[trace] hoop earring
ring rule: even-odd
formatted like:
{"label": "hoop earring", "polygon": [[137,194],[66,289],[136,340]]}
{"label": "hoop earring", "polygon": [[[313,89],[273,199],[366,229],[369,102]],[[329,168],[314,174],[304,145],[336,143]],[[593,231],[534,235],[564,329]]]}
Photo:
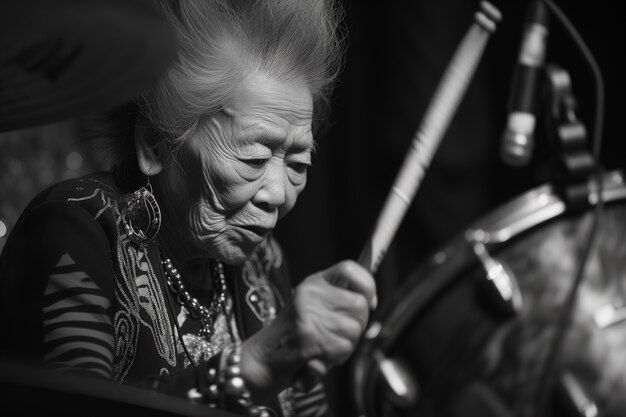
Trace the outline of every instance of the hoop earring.
{"label": "hoop earring", "polygon": [[152,192],[152,187],[148,179],[147,185],[129,194],[124,195],[121,199],[123,206],[121,213],[121,218],[126,232],[131,240],[140,245],[151,242],[158,234],[161,224],[161,215],[160,208]]}

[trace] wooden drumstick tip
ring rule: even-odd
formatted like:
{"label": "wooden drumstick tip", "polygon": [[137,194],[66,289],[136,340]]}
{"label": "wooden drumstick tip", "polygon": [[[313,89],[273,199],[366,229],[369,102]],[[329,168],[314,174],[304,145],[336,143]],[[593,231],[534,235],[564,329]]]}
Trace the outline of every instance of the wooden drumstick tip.
{"label": "wooden drumstick tip", "polygon": [[497,8],[487,1],[481,1],[480,6],[481,11],[488,17],[492,20],[496,22],[500,22],[502,20],[502,16],[501,12]]}
{"label": "wooden drumstick tip", "polygon": [[475,22],[481,26],[482,28],[491,33],[495,32],[496,28],[496,22],[498,22],[502,19],[502,15],[499,10],[488,2],[484,1],[480,3],[480,10],[476,12],[474,16]]}

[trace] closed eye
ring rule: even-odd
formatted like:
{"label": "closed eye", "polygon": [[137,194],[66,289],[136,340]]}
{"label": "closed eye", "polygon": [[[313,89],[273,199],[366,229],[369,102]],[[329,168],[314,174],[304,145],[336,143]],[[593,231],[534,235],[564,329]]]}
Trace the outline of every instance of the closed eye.
{"label": "closed eye", "polygon": [[287,166],[295,172],[299,174],[305,174],[310,164],[298,162],[292,162]]}
{"label": "closed eye", "polygon": [[268,160],[269,159],[264,159],[258,158],[260,159],[247,159],[243,161],[246,164],[251,167],[255,169],[260,169],[264,168]]}

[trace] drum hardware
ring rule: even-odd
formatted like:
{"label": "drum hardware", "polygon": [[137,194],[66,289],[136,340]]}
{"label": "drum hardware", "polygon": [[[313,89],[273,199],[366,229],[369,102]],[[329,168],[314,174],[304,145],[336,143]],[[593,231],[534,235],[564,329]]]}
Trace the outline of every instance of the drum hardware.
{"label": "drum hardware", "polygon": [[[626,281],[620,270],[609,270],[605,274],[613,278],[615,286],[615,300],[598,309],[593,316],[593,320],[596,326],[601,329],[605,329],[623,323],[626,319]],[[591,194],[589,199],[592,204],[596,204],[598,192],[596,181],[590,183]],[[611,174],[614,183],[623,183],[624,179],[619,172]],[[603,190],[611,198],[615,198],[612,194],[616,193],[614,189]],[[607,261],[607,264],[613,264],[614,262]]]}
{"label": "drum hardware", "polygon": [[554,174],[555,182],[559,188],[569,209],[574,210],[583,210],[589,207],[588,194],[589,196],[588,180],[598,168],[593,156],[588,148],[587,139],[587,131],[584,125],[576,116],[577,101],[573,93],[571,79],[567,71],[557,65],[551,64],[546,66],[546,73],[549,84],[550,101],[548,123],[554,137],[552,141],[556,152],[556,165]]}
{"label": "drum hardware", "polygon": [[[371,357],[375,359],[375,363],[376,371],[380,374],[385,385],[385,396],[388,401],[398,407],[403,408],[409,408],[417,402],[419,394],[419,386],[414,376],[410,373],[409,368],[401,359],[386,357],[380,349],[376,349],[371,353]],[[364,338],[372,340],[378,337],[382,329],[381,322],[373,321],[368,327],[364,333]],[[366,376],[362,375],[356,377],[361,380]]]}
{"label": "drum hardware", "polygon": [[604,109],[604,81],[598,64],[575,27],[557,5],[551,0],[542,0],[570,37],[588,65],[593,76],[595,91],[595,109],[592,151],[587,142],[587,130],[577,116],[578,103],[573,91],[571,79],[569,73],[558,65],[552,64],[545,65],[546,86],[548,106],[546,108],[546,119],[549,141],[554,151],[554,164],[552,178],[570,211],[582,211],[588,208],[588,181],[594,174],[598,174],[598,185],[601,186],[599,159],[601,150]]}
{"label": "drum hardware", "polygon": [[407,408],[412,406],[417,402],[419,391],[417,383],[409,371],[407,366],[398,358],[387,358],[380,350],[375,350],[373,354],[374,359],[386,385],[386,398],[394,405],[401,408]]}
{"label": "drum hardware", "polygon": [[523,297],[517,279],[510,269],[502,262],[492,257],[489,253],[485,245],[480,241],[476,241],[476,237],[483,235],[479,229],[466,234],[475,254],[479,260],[486,273],[484,280],[480,282],[480,287],[484,289],[487,301],[497,312],[509,317],[517,315],[523,309]]}
{"label": "drum hardware", "polygon": [[556,388],[556,401],[558,401],[561,407],[565,409],[568,416],[575,417],[599,417],[599,410],[596,404],[590,397],[577,378],[570,372],[565,371],[562,375]]}
{"label": "drum hardware", "polygon": [[[588,62],[595,71],[598,102],[597,103],[595,142],[594,154],[588,149],[586,128],[576,116],[577,101],[573,93],[571,79],[567,71],[557,65],[552,64],[546,66],[550,102],[548,124],[553,134],[553,146],[556,152],[553,182],[564,201],[570,214],[581,213],[590,207],[590,180],[594,180],[597,187],[597,195],[601,197],[603,184],[601,167],[597,163],[601,141],[601,118],[603,111],[603,80],[592,55],[587,53]],[[548,405],[549,393],[554,385],[558,384],[556,372],[564,341],[571,329],[580,290],[586,277],[585,270],[604,215],[604,200],[598,197],[595,205],[589,229],[584,239],[576,270],[566,296],[558,313],[558,317],[548,349],[543,368],[535,390],[535,413],[542,415]],[[589,52],[573,27],[550,0],[545,1],[569,30],[574,39],[578,40],[583,52]],[[599,309],[592,317],[597,326],[598,320],[607,319],[602,325],[610,325],[614,317],[608,318],[609,307]],[[616,277],[616,284],[620,287],[620,277]]]}
{"label": "drum hardware", "polygon": [[[362,414],[367,417],[420,417],[461,415],[500,416],[536,416],[535,393],[560,309],[580,260],[580,253],[595,213],[571,213],[554,185],[549,184],[526,192],[483,217],[438,250],[416,269],[392,298],[380,306],[355,353],[355,398],[362,400]],[[620,415],[617,397],[625,398],[623,353],[626,345],[622,322],[602,330],[594,322],[594,314],[615,298],[612,282],[607,275],[623,277],[626,257],[626,185],[622,172],[614,171],[602,176],[603,185],[598,188],[596,178],[588,179],[589,205],[605,202],[605,214],[578,296],[577,308],[573,311],[572,322],[558,355],[552,384],[544,385],[553,416],[593,416],[594,405],[602,416]],[[476,252],[481,253],[482,245],[498,270],[500,264],[519,285],[524,303],[522,311],[511,317],[501,317],[493,314],[491,306],[486,304],[474,280],[485,281],[486,269]],[[375,357],[381,355],[391,358],[408,372],[419,389],[415,405],[403,408],[393,403]],[[462,414],[473,405],[479,414]],[[564,377],[563,369],[572,375]],[[446,408],[456,402],[452,410]]]}
{"label": "drum hardware", "polygon": [[590,205],[594,205],[598,204],[600,200],[599,197],[603,195],[603,200],[613,200],[622,198],[625,196],[624,187],[626,181],[622,172],[618,171],[610,172],[604,174],[604,182],[600,184],[596,181],[590,181],[589,186],[590,193],[588,197]]}
{"label": "drum hardware", "polygon": [[[476,222],[470,230],[460,235],[415,270],[389,301],[376,310],[375,325],[354,354],[355,398],[360,411],[368,417],[392,415],[400,417],[421,417],[459,415],[510,415],[534,417],[543,416],[560,392],[563,404],[575,404],[574,414],[594,416],[594,409],[604,416],[623,415],[626,385],[624,381],[626,337],[615,325],[600,331],[593,319],[594,311],[601,311],[612,290],[607,288],[602,269],[594,265],[604,252],[610,260],[626,258],[626,245],[607,245],[607,241],[623,242],[626,235],[626,210],[618,205],[626,203],[626,190],[621,173],[604,174],[595,163],[600,154],[602,103],[598,99],[594,130],[594,155],[586,151],[584,126],[576,119],[573,94],[552,95],[555,104],[554,131],[565,139],[556,143],[559,153],[551,162],[555,174],[547,184],[526,193]],[[510,319],[501,319],[485,309],[473,280],[476,274],[497,276],[507,268],[509,284],[515,281],[523,293],[523,309]],[[378,352],[406,363],[419,384],[419,397],[414,406],[404,409],[395,406],[379,391],[387,387],[376,364]],[[463,414],[463,406],[450,403],[480,397],[474,389],[486,394],[474,405],[485,406],[483,414]],[[598,98],[602,98],[602,79],[594,59],[589,57],[597,84]],[[567,79],[552,65],[549,69],[559,83]],[[551,0],[543,0],[556,14],[563,15]],[[586,49],[575,30],[570,30],[573,38]],[[490,414],[489,404],[504,405]],[[550,415],[564,416],[559,408]],[[623,273],[625,264],[619,263],[618,270]],[[572,376],[563,376],[563,368]]]}
{"label": "drum hardware", "polygon": [[614,326],[626,321],[626,305],[617,305],[613,303],[605,305],[596,311],[596,312],[593,316],[594,324],[600,329],[605,329],[609,327]]}
{"label": "drum hardware", "polygon": [[[506,243],[514,237],[551,219],[564,215],[567,211],[566,205],[558,192],[558,188],[550,184],[545,184],[528,191],[514,200],[504,204],[484,217],[472,228],[467,231],[465,239],[470,242],[475,240],[489,246]],[[587,205],[594,206],[598,203],[598,197],[600,193],[604,196],[603,200],[611,201],[626,198],[625,181],[623,173],[619,171],[605,173],[602,177],[603,185],[598,188],[598,181],[595,177],[588,180],[585,188],[589,190],[587,197]],[[445,253],[439,252],[435,255],[440,258],[439,263],[444,263],[447,259]]]}
{"label": "drum hardware", "polygon": [[[563,201],[555,192],[555,187],[550,184],[545,184],[527,192],[514,201],[503,205],[482,220],[484,224],[488,224],[488,228],[480,228],[469,229],[466,233],[466,241],[478,241],[490,246],[506,242],[523,231],[533,227],[566,212],[566,206]],[[596,195],[592,194],[589,199],[595,201]],[[519,209],[520,205],[526,209],[522,213]]]}

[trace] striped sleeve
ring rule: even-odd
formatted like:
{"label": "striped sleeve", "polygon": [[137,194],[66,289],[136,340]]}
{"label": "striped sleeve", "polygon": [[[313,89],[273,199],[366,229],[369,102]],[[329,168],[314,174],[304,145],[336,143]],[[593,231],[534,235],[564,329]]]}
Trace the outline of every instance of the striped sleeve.
{"label": "striped sleeve", "polygon": [[57,369],[80,371],[99,375],[108,378],[112,377],[112,364],[114,344],[113,328],[108,312],[111,303],[95,282],[77,265],[69,254],[65,252],[50,272],[42,300],[44,351],[44,361],[47,366]]}

